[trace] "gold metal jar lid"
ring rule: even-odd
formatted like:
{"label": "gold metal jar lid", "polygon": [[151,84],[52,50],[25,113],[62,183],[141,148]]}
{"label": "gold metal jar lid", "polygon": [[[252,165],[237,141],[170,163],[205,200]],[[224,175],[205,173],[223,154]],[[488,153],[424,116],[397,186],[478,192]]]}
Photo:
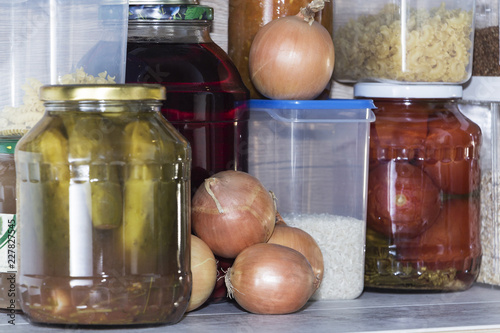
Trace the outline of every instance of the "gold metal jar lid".
{"label": "gold metal jar lid", "polygon": [[43,101],[105,101],[103,100],[114,101],[153,100],[166,100],[166,88],[158,84],[81,84],[79,85],[48,85],[40,87],[40,99]]}

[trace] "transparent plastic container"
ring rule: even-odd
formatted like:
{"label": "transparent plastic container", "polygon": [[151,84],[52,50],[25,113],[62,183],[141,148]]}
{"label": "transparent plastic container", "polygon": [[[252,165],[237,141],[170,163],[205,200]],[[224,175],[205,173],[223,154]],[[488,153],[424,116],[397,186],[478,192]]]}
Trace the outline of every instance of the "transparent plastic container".
{"label": "transparent plastic container", "polygon": [[29,1],[1,1],[0,9],[3,14],[0,18],[0,69],[8,81],[0,86],[0,135],[21,135],[27,132],[43,115],[43,104],[38,98],[38,89],[45,84],[92,83],[124,82],[128,4],[126,0],[31,0]]}
{"label": "transparent plastic container", "polygon": [[481,147],[481,158],[480,162],[481,170],[481,208],[480,212],[481,220],[481,240],[483,252],[481,267],[477,282],[500,286],[500,165],[500,94],[500,77],[487,76],[479,77],[473,76],[464,89],[463,99],[459,105],[461,112],[480,126],[483,134],[483,143]]}
{"label": "transparent plastic container", "polygon": [[41,88],[41,99],[45,101],[46,112],[41,120],[17,143],[15,157],[17,178],[20,267],[18,275],[18,290],[22,310],[33,323],[77,325],[137,325],[174,323],[180,320],[187,308],[191,292],[190,251],[190,176],[191,152],[188,142],[158,113],[165,96],[165,89],[158,85],[111,85],[71,85],[45,86]]}
{"label": "transparent plastic container", "polygon": [[475,0],[445,0],[441,1],[429,0],[376,0],[372,1],[356,0],[340,0],[335,2],[333,37],[336,50],[334,77],[338,82],[351,83],[366,81],[397,83],[415,83],[458,84],[466,82],[471,77],[474,29]]}
{"label": "transparent plastic container", "polygon": [[250,100],[250,111],[249,173],[257,177],[267,189],[273,192],[277,199],[277,209],[287,224],[301,229],[313,236],[321,249],[324,261],[324,276],[320,287],[312,299],[353,299],[359,296],[363,289],[364,255],[365,241],[369,129],[371,124],[375,119],[372,111],[373,105],[370,101],[349,100],[296,101],[286,100]]}
{"label": "transparent plastic container", "polygon": [[474,52],[472,74],[474,76],[500,76],[500,62],[499,11],[500,9],[498,0],[476,0],[475,28],[474,45]]}
{"label": "transparent plastic container", "polygon": [[481,259],[480,224],[480,150],[482,142],[481,128],[459,111],[458,102],[462,95],[462,86],[442,85],[395,85],[380,83],[359,83],[354,86],[355,97],[372,99],[376,107],[374,111],[377,120],[371,126],[370,137],[365,274],[365,286],[371,288],[410,291],[456,291],[468,289],[478,276]]}

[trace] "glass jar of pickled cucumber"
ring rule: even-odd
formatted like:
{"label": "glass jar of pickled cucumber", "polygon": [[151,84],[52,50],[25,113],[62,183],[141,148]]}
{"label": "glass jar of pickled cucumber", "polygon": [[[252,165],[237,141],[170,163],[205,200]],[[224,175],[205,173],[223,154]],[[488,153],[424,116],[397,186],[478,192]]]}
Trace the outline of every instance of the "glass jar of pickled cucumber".
{"label": "glass jar of pickled cucumber", "polygon": [[118,325],[172,323],[179,321],[187,308],[191,287],[189,242],[190,226],[190,175],[191,149],[188,142],[158,113],[166,91],[159,85],[120,84],[116,85],[83,85],[43,86],[39,94],[45,105],[45,115],[19,142],[16,148],[16,167],[18,198],[18,216],[21,264],[18,278],[21,307],[31,321],[38,323],[84,325]]}
{"label": "glass jar of pickled cucumber", "polygon": [[482,139],[480,127],[461,113],[457,101],[462,97],[462,87],[449,85],[396,85],[380,83],[359,83],[354,86],[355,97],[374,99],[376,120],[371,126],[370,136],[365,273],[365,286],[380,289],[445,291],[467,290],[478,276],[481,258],[480,229],[480,178],[479,155]]}

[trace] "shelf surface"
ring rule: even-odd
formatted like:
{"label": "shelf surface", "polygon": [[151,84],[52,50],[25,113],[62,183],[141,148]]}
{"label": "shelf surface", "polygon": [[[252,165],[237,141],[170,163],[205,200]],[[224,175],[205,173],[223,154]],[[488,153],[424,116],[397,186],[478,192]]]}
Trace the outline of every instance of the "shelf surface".
{"label": "shelf surface", "polygon": [[[309,302],[304,309],[294,314],[282,315],[256,315],[245,312],[231,302],[212,304],[187,314],[180,322],[174,325],[120,329],[119,332],[218,332],[222,331],[247,333],[262,332],[392,332],[500,332],[500,288],[477,284],[467,291],[451,293],[392,293],[364,292],[359,298],[352,300],[324,301]],[[0,313],[0,332],[83,332],[89,330],[72,327],[62,328],[56,327],[36,326],[29,323],[24,315],[17,313],[15,317],[15,325],[8,324],[9,313]],[[117,329],[100,329],[99,332],[117,332]]]}

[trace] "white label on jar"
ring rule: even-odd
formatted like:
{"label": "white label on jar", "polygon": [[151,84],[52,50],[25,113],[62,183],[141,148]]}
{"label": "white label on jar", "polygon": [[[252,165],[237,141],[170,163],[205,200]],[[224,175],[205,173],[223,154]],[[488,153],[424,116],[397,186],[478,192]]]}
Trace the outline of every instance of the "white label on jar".
{"label": "white label on jar", "polygon": [[17,229],[16,218],[15,214],[0,214],[0,272],[17,272],[16,242],[16,233]]}

